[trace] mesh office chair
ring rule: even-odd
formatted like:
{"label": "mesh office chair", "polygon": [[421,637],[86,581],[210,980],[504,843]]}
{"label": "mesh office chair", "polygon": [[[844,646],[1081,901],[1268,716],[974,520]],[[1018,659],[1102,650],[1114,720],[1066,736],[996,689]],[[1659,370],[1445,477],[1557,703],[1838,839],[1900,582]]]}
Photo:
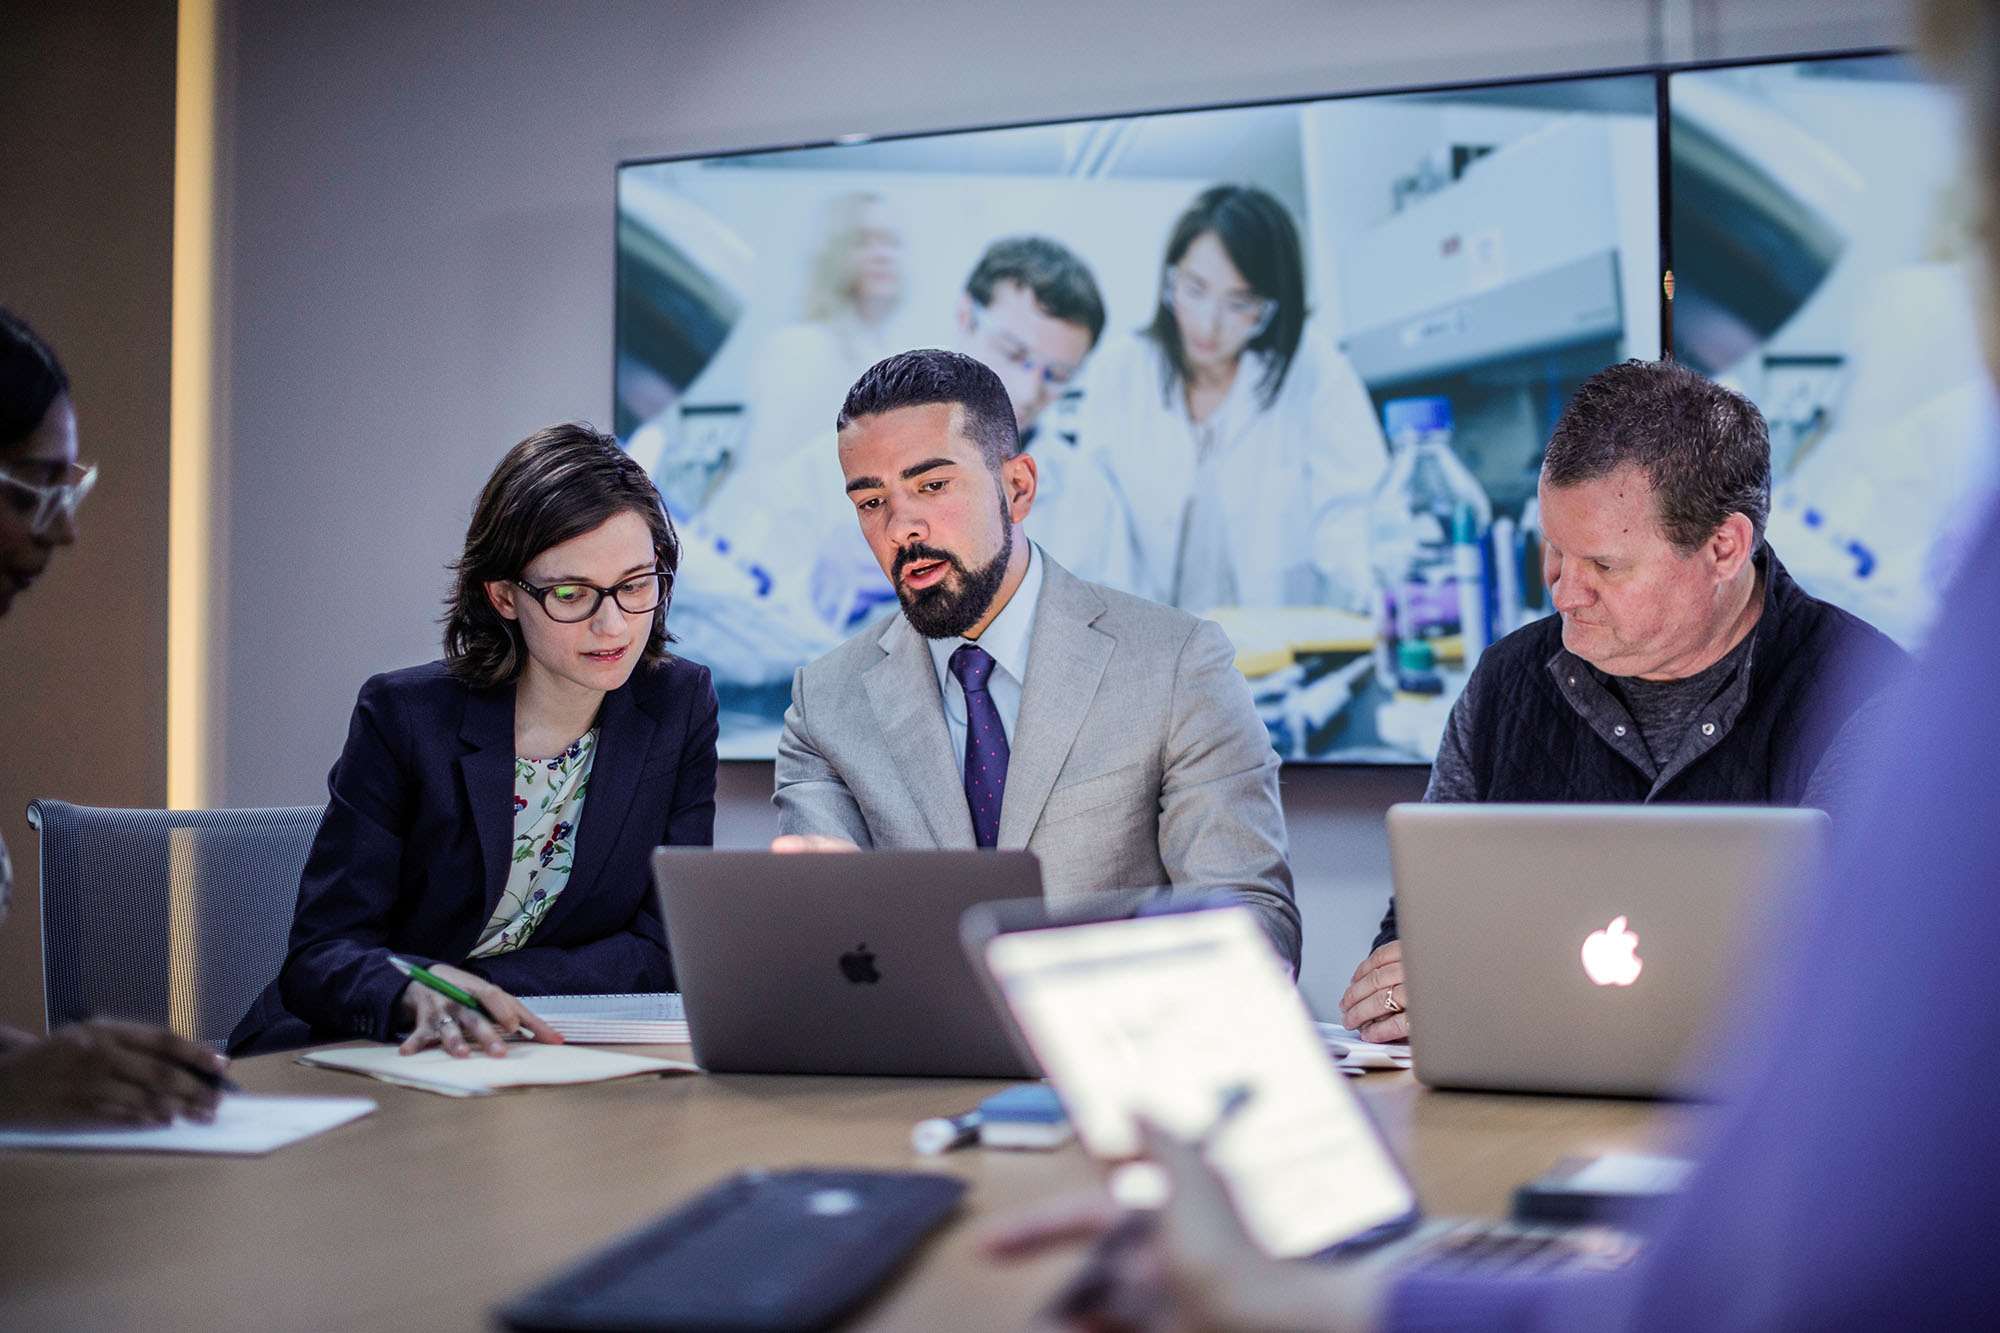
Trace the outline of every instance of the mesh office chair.
{"label": "mesh office chair", "polygon": [[192,1039],[219,1045],[281,967],[302,871],[323,807],[184,811],[96,808],[43,799],[28,805],[28,821],[40,834],[40,875],[46,1004],[50,1028],[89,1017],[115,1017],[158,1023]]}

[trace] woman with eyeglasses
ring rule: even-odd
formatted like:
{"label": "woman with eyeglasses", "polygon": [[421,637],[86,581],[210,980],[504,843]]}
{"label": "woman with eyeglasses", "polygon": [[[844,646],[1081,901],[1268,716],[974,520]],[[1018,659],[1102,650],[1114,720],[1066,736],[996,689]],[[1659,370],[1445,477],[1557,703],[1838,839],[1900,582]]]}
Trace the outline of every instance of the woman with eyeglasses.
{"label": "woman with eyeglasses", "polygon": [[[159,1124],[178,1115],[200,1120],[212,1118],[225,1059],[164,1029],[107,1019],[69,1024],[46,1039],[0,1025],[0,1125]],[[53,350],[12,312],[0,307],[0,616],[44,572],[57,550],[76,541],[75,511],[95,481],[96,469],[77,464],[77,424],[68,377]],[[0,844],[0,921],[8,914],[12,874],[4,842]]]}
{"label": "woman with eyeglasses", "polygon": [[1172,226],[1162,265],[1158,301],[1149,327],[1102,350],[1088,371],[1079,423],[1079,445],[1101,458],[1125,499],[1136,540],[1141,594],[1199,613],[1221,606],[1333,605],[1362,610],[1369,605],[1364,505],[1387,463],[1383,440],[1369,397],[1346,357],[1308,321],[1304,265],[1297,228],[1283,204],[1254,186],[1218,185],[1201,193]]}
{"label": "woman with eyeglasses", "polygon": [[[401,1039],[405,1054],[439,1046],[452,1055],[504,1055],[504,1038],[522,1028],[543,1042],[560,1040],[518,997],[554,994],[670,991],[673,973],[648,866],[653,847],[712,842],[718,708],[708,669],[667,653],[666,619],[679,551],[676,536],[649,477],[611,438],[574,423],[538,430],[504,456],[476,503],[447,607],[442,661],[372,677],[360,690],[345,748],[329,775],[330,800],[303,874],[287,957],[280,975],[232,1034],[232,1052],[278,1049],[331,1038]],[[480,1008],[465,1007],[404,976],[390,959],[420,965],[474,997]]]}

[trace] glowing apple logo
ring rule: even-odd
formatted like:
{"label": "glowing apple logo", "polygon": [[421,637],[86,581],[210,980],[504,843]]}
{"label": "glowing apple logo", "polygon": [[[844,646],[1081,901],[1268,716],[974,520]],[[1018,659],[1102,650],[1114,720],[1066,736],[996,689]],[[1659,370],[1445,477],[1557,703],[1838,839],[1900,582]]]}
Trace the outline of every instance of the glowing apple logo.
{"label": "glowing apple logo", "polygon": [[1585,972],[1593,983],[1602,986],[1630,986],[1639,977],[1644,964],[1636,953],[1639,937],[1627,927],[1627,918],[1619,915],[1604,929],[1591,932],[1582,944],[1581,959]]}

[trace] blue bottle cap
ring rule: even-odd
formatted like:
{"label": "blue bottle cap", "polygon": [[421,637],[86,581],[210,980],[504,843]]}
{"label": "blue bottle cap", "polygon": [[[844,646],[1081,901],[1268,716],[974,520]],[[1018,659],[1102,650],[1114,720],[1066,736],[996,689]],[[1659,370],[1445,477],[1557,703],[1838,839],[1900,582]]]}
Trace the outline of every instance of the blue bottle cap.
{"label": "blue bottle cap", "polygon": [[1392,439],[1405,432],[1450,431],[1454,425],[1450,399],[1438,396],[1391,399],[1383,405],[1384,432]]}

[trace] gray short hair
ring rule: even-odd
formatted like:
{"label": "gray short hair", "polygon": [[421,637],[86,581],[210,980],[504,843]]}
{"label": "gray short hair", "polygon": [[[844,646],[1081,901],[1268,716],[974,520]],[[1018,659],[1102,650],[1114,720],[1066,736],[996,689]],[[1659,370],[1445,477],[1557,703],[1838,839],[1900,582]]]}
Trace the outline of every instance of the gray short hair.
{"label": "gray short hair", "polygon": [[1545,452],[1541,477],[1554,488],[1597,480],[1629,464],[1643,469],[1656,495],[1661,529],[1684,554],[1702,545],[1733,512],[1745,515],[1760,541],[1770,512],[1771,473],[1768,429],[1760,411],[1746,398],[1674,362],[1629,360],[1599,372],[1583,382],[1564,409]]}

